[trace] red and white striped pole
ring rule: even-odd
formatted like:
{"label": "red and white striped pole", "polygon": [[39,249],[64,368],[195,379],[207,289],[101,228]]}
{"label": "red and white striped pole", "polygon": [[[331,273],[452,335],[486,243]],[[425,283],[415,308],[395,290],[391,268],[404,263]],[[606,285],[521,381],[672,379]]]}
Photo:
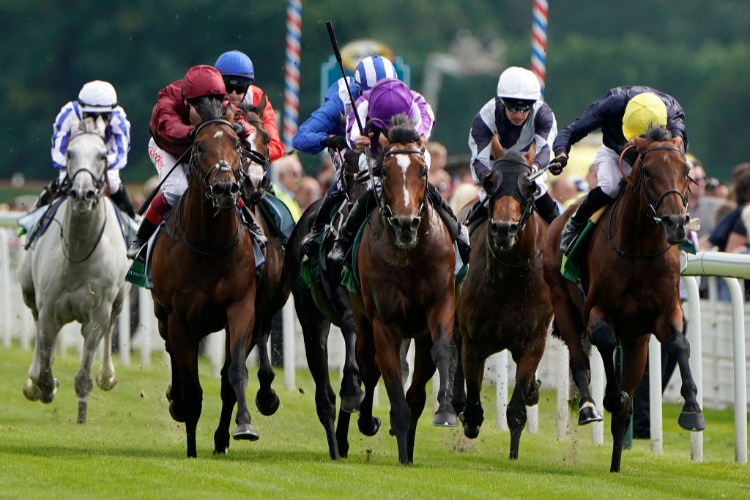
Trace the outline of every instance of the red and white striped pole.
{"label": "red and white striped pole", "polygon": [[548,0],[534,0],[533,6],[532,39],[531,68],[540,81],[542,94],[544,94],[545,88],[547,41],[548,11]]}
{"label": "red and white striped pole", "polygon": [[301,22],[302,0],[289,0],[286,19],[286,46],[285,69],[284,109],[283,128],[283,140],[287,150],[291,150],[291,142],[298,128],[299,104],[300,72],[299,68],[301,51]]}

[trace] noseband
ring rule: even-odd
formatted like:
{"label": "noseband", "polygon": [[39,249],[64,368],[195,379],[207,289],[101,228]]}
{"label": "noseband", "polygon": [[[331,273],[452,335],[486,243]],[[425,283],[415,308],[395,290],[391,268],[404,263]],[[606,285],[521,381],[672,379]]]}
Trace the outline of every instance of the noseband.
{"label": "noseband", "polygon": [[[216,197],[213,192],[210,182],[219,172],[231,172],[234,178],[232,186],[239,193],[240,185],[245,175],[241,167],[241,159],[236,170],[225,160],[221,160],[215,164],[205,173],[199,166],[197,148],[193,147],[190,162],[190,169],[195,168],[202,180],[205,188],[204,193],[205,198],[211,200],[213,207],[218,207],[218,202]],[[234,129],[231,123],[222,119],[215,119],[205,121],[198,126],[195,133],[196,138],[202,129],[209,124],[218,123],[228,126],[234,134]],[[242,148],[240,144],[238,153],[241,155]]]}
{"label": "noseband", "polygon": [[[531,167],[524,162],[511,159],[504,158],[497,161],[494,165],[490,175],[494,172],[498,177],[497,186],[490,196],[488,206],[489,215],[488,219],[490,224],[495,222],[492,218],[492,207],[495,201],[501,197],[506,195],[510,195],[518,201],[523,208],[522,216],[518,223],[519,229],[519,235],[523,230],[535,207],[533,193],[526,193],[522,185],[523,179],[532,173]],[[503,170],[507,174],[518,174],[518,179],[516,185],[510,185],[504,182]],[[511,164],[501,169],[501,163]]]}
{"label": "noseband", "polygon": [[[107,175],[108,165],[106,165],[106,156],[105,158],[105,167],[100,178],[97,179],[93,171],[84,167],[79,168],[73,175],[68,177],[68,182],[72,185],[76,177],[83,172],[88,173],[92,178],[95,189],[95,199],[92,205],[96,206],[99,202],[106,191],[105,187],[108,183],[108,179]],[[87,134],[91,134],[101,138],[101,135],[95,132],[82,132],[70,139],[69,144],[78,137]]]}
{"label": "noseband", "polygon": [[[378,197],[379,211],[385,218],[390,226],[395,229],[393,222],[393,213],[385,196],[385,190],[383,190],[382,196]],[[424,160],[424,154],[421,150],[415,149],[392,149],[384,153],[383,162],[388,158],[401,154],[411,155],[415,155]],[[421,222],[426,207],[427,193],[427,184],[426,182],[421,203],[419,209],[419,218]]]}

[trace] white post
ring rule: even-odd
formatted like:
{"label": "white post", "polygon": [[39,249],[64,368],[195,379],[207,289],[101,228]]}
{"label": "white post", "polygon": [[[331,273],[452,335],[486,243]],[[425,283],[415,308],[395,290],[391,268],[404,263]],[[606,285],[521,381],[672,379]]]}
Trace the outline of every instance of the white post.
{"label": "white post", "polygon": [[29,310],[24,304],[22,314],[21,348],[24,350],[29,350],[32,336],[34,336],[35,332],[35,324],[30,310]]}
{"label": "white post", "polygon": [[499,431],[508,431],[507,418],[508,386],[508,350],[503,351],[492,356],[495,360],[496,372],[496,424]]}
{"label": "white post", "polygon": [[651,452],[655,454],[662,454],[662,445],[663,441],[662,432],[662,377],[661,354],[661,345],[653,334],[649,339],[648,353],[649,385],[650,421],[650,436]]}
{"label": "white post", "polygon": [[562,439],[567,436],[569,423],[569,407],[568,403],[570,388],[569,365],[569,353],[567,347],[561,341],[558,351],[558,355],[559,367],[557,371],[559,375],[557,383],[557,408],[558,412],[557,425],[557,435],[558,439]]}
{"label": "white post", "polygon": [[[539,429],[539,414],[538,412],[539,408],[538,404],[536,405],[527,407],[527,429],[530,434],[537,434]],[[536,383],[536,373],[535,371],[534,378],[532,383]]]}
{"label": "white post", "polygon": [[129,291],[125,294],[121,312],[118,318],[118,347],[120,362],[122,366],[130,366],[130,356],[131,340],[130,321],[131,317],[130,304],[130,296]]}
{"label": "white post", "polygon": [[[718,288],[719,278],[715,276],[709,276],[704,279],[708,279],[708,300],[706,305],[708,306],[707,315],[711,323],[713,329],[716,333],[716,326],[719,320],[718,302]],[[709,378],[719,381],[719,364],[714,357],[711,364],[713,368]],[[714,407],[721,407],[720,391],[715,391],[709,391],[712,396]],[[715,333],[711,337],[712,346],[709,347],[709,352],[717,352],[718,339]],[[692,337],[688,338],[691,345],[691,350],[694,350]],[[698,391],[702,390],[701,386]],[[691,328],[689,324],[688,328]]]}
{"label": "white post", "polygon": [[[703,408],[702,350],[700,297],[697,281],[694,277],[683,277],[687,292],[688,300],[688,323],[686,335],[687,335],[691,353],[689,363],[693,378],[697,388],[697,402]],[[703,462],[703,432],[690,432],[691,446],[691,460],[698,462]],[[712,299],[715,304],[716,298],[716,278],[712,277],[708,278],[713,282],[714,294]]]}
{"label": "white post", "polygon": [[211,362],[211,373],[213,378],[220,378],[222,366],[224,362],[225,355],[226,335],[226,330],[222,330],[210,334],[206,340],[206,348],[208,356]]}
{"label": "white post", "polygon": [[734,376],[735,450],[735,461],[741,463],[747,463],[747,453],[748,449],[747,438],[747,394],[745,341],[744,334],[744,293],[736,278],[723,278],[729,290],[732,303],[733,331]]}
{"label": "white post", "polygon": [[295,340],[295,318],[294,299],[291,294],[282,310],[283,357],[284,379],[285,389],[288,391],[294,391],[296,383],[296,363]]}
{"label": "white post", "polygon": [[139,287],[139,311],[140,333],[141,363],[143,367],[150,367],[151,338],[153,327],[153,300],[150,291]]}
{"label": "white post", "polygon": [[[591,395],[598,410],[603,412],[604,382],[604,368],[602,359],[597,348],[592,345],[590,357],[591,377]],[[603,421],[592,422],[592,443],[598,445],[603,445]]]}
{"label": "white post", "polygon": [[11,304],[10,283],[9,244],[8,232],[4,229],[0,228],[0,285],[2,292],[2,312],[3,316],[2,321],[2,339],[3,347],[7,349],[11,347]]}

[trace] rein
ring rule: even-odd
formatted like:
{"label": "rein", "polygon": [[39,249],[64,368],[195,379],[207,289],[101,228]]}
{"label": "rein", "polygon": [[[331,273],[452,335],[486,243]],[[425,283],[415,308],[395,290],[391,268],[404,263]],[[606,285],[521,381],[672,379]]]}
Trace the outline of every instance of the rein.
{"label": "rein", "polygon": [[[523,207],[523,212],[521,218],[518,223],[519,229],[519,234],[522,232],[530,216],[536,208],[533,195],[529,194],[525,196],[521,184],[523,177],[519,174],[518,182],[516,188],[512,190],[504,189],[510,191],[507,193],[501,192],[503,178],[502,171],[499,166],[502,163],[510,163],[523,166],[531,175],[532,170],[530,166],[524,162],[512,159],[507,159],[503,158],[496,161],[490,174],[497,173],[498,177],[497,187],[489,197],[488,202],[488,210],[489,214],[488,219],[490,224],[495,222],[492,218],[492,206],[496,200],[500,198],[503,194],[509,194],[518,200]],[[508,173],[516,173],[512,171]]]}
{"label": "rein", "polygon": [[63,226],[60,222],[53,218],[52,220],[56,222],[60,227],[60,235],[62,242],[63,240],[62,250],[64,257],[71,263],[76,264],[81,263],[85,261],[91,256],[98,246],[100,242],[106,227],[107,219],[108,219],[106,209],[105,212],[105,218],[96,240],[92,248],[86,255],[86,256],[79,260],[72,260],[66,250],[66,242],[63,230]]}
{"label": "rein", "polygon": [[[379,210],[382,216],[385,217],[389,225],[393,228],[393,224],[392,220],[393,216],[393,212],[387,202],[384,189],[382,196],[377,197],[378,200]],[[383,161],[389,157],[401,154],[414,155],[424,159],[424,154],[421,150],[415,149],[392,149],[384,153]],[[422,219],[426,207],[427,197],[427,184],[426,182],[422,200],[419,209],[419,218]],[[431,228],[425,233],[428,234]]]}
{"label": "rein", "polygon": [[[240,156],[240,164],[236,170],[226,161],[222,159],[211,167],[207,172],[203,172],[198,163],[198,152],[197,148],[193,147],[190,159],[190,169],[195,168],[202,180],[205,188],[204,194],[205,198],[211,200],[214,208],[218,206],[217,200],[213,192],[210,182],[211,178],[216,176],[220,172],[231,172],[234,178],[232,185],[238,193],[245,174],[241,167],[241,161],[242,149],[240,144],[239,150]],[[195,134],[196,139],[200,132],[205,126],[215,123],[222,124],[228,126],[234,134],[234,129],[231,123],[222,119],[212,119],[201,123],[196,129]]]}
{"label": "rein", "polygon": [[164,224],[167,234],[173,239],[187,248],[194,253],[204,256],[211,257],[220,256],[224,255],[234,248],[238,244],[241,234],[242,225],[238,223],[238,230],[234,237],[220,245],[209,250],[203,250],[198,248],[193,245],[183,236],[184,232],[181,225],[181,212],[180,208],[185,195],[183,195],[175,208],[175,228],[171,228],[168,224]]}

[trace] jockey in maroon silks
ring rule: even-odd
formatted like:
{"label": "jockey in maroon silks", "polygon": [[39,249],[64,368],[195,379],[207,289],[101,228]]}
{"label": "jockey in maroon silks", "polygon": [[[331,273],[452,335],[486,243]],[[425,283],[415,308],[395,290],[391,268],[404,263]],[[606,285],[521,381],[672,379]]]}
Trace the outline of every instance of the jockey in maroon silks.
{"label": "jockey in maroon silks", "polygon": [[[153,109],[149,129],[151,137],[148,148],[149,156],[163,182],[160,194],[154,198],[128,250],[128,257],[134,259],[138,256],[142,247],[152,235],[167,213],[177,202],[188,186],[189,157],[181,158],[192,145],[194,128],[190,121],[191,111],[195,112],[195,106],[204,99],[219,99],[224,102],[224,106],[232,106],[235,114],[234,120],[235,130],[242,139],[246,139],[252,130],[243,112],[234,106],[227,99],[223,77],[215,67],[200,64],[189,69],[182,80],[176,81],[159,91],[157,102]],[[260,228],[256,227],[251,230],[262,235]],[[180,165],[172,170],[179,159]]]}

